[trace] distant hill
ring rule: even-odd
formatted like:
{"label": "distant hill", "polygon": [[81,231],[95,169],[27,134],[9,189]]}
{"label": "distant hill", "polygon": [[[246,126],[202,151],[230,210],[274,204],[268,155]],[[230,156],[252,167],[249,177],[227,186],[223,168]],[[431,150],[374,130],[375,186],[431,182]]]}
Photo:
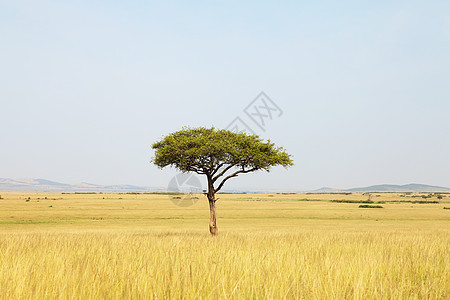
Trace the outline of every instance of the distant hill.
{"label": "distant hill", "polygon": [[345,189],[321,188],[312,192],[319,193],[347,192],[363,193],[366,192],[450,192],[450,188],[445,187],[435,186],[420,184],[394,185],[385,184],[383,185],[376,185],[364,187]]}
{"label": "distant hill", "polygon": [[311,192],[320,193],[334,193],[342,191],[342,190],[332,188],[328,187],[323,187],[321,188],[313,191]]}
{"label": "distant hill", "polygon": [[366,187],[348,189],[344,191],[353,192],[450,192],[450,188],[420,184],[395,185],[390,185],[386,184],[384,185],[377,185]]}
{"label": "distant hill", "polygon": [[149,188],[130,185],[97,185],[88,183],[68,184],[51,181],[44,179],[18,179],[0,178],[0,190],[7,191],[69,191],[92,192],[144,192],[149,190]]}
{"label": "distant hill", "polygon": [[[0,191],[51,191],[103,192],[162,192],[166,192],[168,188],[156,187],[145,187],[130,185],[98,185],[84,182],[76,184],[69,184],[56,182],[44,179],[18,179],[0,178]],[[369,192],[450,192],[450,188],[419,184],[395,185],[376,185],[365,187],[345,189],[337,189],[326,187],[316,190],[310,192],[314,193],[327,193],[350,192],[360,193]],[[271,193],[275,191],[238,189],[236,190],[224,190],[224,192],[233,193]]]}

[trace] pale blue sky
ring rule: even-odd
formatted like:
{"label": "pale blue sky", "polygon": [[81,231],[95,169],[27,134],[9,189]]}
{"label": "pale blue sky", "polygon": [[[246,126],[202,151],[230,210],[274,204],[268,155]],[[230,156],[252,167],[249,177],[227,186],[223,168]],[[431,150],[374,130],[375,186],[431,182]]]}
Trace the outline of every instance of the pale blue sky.
{"label": "pale blue sky", "polygon": [[243,110],[260,91],[265,91],[285,113],[268,124],[266,132],[255,131],[285,147],[294,157],[296,165],[288,171],[278,167],[271,173],[251,174],[230,182],[227,188],[305,190],[328,186],[340,188],[386,183],[403,184],[411,182],[450,186],[450,83],[450,1],[124,1],[0,1],[0,177],[18,178],[36,177],[69,183],[82,181],[101,184],[129,184],[165,187],[176,171],[160,170],[150,164],[152,142],[184,125],[225,127],[237,116],[245,116]]}

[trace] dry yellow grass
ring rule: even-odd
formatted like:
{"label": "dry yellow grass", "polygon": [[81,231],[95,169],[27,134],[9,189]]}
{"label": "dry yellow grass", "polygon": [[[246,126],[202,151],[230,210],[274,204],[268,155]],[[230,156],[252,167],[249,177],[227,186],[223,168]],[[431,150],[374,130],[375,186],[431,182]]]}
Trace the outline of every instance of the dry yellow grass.
{"label": "dry yellow grass", "polygon": [[[190,208],[177,208],[164,195],[72,195],[27,193],[1,193],[4,199],[0,200],[0,299],[103,299],[168,299],[220,298],[225,299],[390,299],[449,299],[450,283],[449,253],[450,245],[450,210],[443,210],[450,198],[446,197],[441,204],[385,203],[383,209],[360,209],[358,204],[327,202],[332,199],[365,200],[366,195],[221,195],[218,204],[219,224],[219,237],[210,237],[208,231],[208,206],[204,198]],[[374,201],[409,200],[397,194],[383,194]]]}

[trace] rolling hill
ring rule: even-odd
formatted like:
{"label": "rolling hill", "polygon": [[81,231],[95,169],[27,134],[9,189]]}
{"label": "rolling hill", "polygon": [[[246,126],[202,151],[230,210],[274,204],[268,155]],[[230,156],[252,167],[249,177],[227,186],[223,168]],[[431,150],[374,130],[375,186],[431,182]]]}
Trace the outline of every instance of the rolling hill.
{"label": "rolling hill", "polygon": [[131,192],[138,191],[142,192],[150,190],[149,188],[130,185],[97,185],[88,183],[68,184],[56,182],[44,179],[18,179],[0,178],[0,190],[7,191],[69,191],[92,192]]}
{"label": "rolling hill", "polygon": [[[90,192],[146,192],[151,191],[164,192],[168,189],[160,187],[156,188],[128,185],[98,185],[84,182],[76,184],[69,184],[52,181],[44,179],[28,178],[30,179],[20,179],[0,178],[0,191],[67,191]],[[328,187],[312,191],[312,193],[326,193],[349,192],[357,193],[374,192],[450,192],[450,188],[444,187],[420,184],[395,185],[385,184],[383,185],[375,185],[371,186],[346,189],[336,189]],[[274,191],[252,191],[244,190],[248,193],[270,193]],[[243,191],[237,190],[228,190],[224,192],[234,192],[238,193]]]}

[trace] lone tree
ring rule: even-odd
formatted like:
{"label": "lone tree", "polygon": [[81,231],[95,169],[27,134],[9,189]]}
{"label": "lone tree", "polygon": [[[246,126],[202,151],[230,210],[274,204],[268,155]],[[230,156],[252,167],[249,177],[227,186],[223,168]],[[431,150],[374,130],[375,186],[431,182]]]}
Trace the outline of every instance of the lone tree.
{"label": "lone tree", "polygon": [[256,135],[250,135],[212,128],[186,128],[163,137],[161,141],[154,143],[151,147],[156,151],[152,162],[160,168],[171,166],[183,172],[193,172],[206,176],[208,187],[206,195],[208,199],[210,208],[210,223],[209,227],[211,235],[217,235],[216,200],[215,194],[222,189],[226,181],[241,174],[262,170],[269,172],[271,167],[279,165],[287,168],[293,165],[291,155],[287,154],[284,149],[269,141],[265,142]]}

